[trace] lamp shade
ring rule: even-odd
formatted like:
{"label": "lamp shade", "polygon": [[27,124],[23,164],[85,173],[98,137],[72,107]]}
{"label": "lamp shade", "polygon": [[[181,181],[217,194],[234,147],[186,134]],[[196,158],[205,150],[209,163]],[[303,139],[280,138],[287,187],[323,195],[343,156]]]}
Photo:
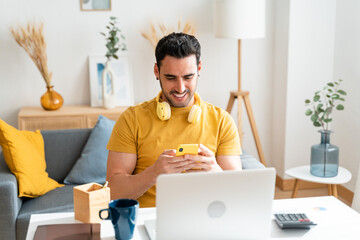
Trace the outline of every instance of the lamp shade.
{"label": "lamp shade", "polygon": [[214,33],[215,37],[226,38],[246,39],[247,38],[263,38],[265,35],[265,0],[214,0]]}

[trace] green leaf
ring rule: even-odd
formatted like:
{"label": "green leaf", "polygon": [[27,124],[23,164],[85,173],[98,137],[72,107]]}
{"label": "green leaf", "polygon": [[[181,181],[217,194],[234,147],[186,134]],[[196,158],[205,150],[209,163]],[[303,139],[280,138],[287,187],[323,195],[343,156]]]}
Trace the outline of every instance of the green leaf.
{"label": "green leaf", "polygon": [[320,99],[320,95],[315,95],[313,99],[314,102],[318,102]]}
{"label": "green leaf", "polygon": [[317,114],[313,114],[311,117],[311,121],[316,122],[318,119],[318,115]]}
{"label": "green leaf", "polygon": [[329,88],[327,89],[329,92],[333,92],[333,90]]}
{"label": "green leaf", "polygon": [[116,55],[112,56],[116,59],[118,59],[118,56]]}
{"label": "green leaf", "polygon": [[309,109],[307,109],[305,113],[306,116],[310,116],[313,112]]}
{"label": "green leaf", "polygon": [[328,86],[333,87],[334,87],[334,84],[332,83],[327,83]]}
{"label": "green leaf", "polygon": [[340,97],[340,95],[338,94],[334,94],[330,97],[334,99],[339,99]]}
{"label": "green leaf", "polygon": [[345,96],[346,95],[348,94],[344,91],[342,90],[337,90],[338,93]]}
{"label": "green leaf", "polygon": [[328,107],[327,109],[326,107],[325,113],[328,114],[328,115],[332,113],[332,107]]}
{"label": "green leaf", "polygon": [[305,100],[305,104],[309,104],[311,101],[307,99]]}
{"label": "green leaf", "polygon": [[315,95],[317,95],[321,92],[319,91],[317,91],[316,90]]}
{"label": "green leaf", "polygon": [[340,98],[337,100],[345,101],[345,99],[344,98]]}
{"label": "green leaf", "polygon": [[337,110],[344,110],[344,106],[340,104],[339,103],[336,107]]}
{"label": "green leaf", "polygon": [[332,119],[328,118],[330,119],[324,119],[324,122],[328,123],[332,121]]}
{"label": "green leaf", "polygon": [[313,125],[316,127],[321,127],[321,124],[318,122],[313,122]]}

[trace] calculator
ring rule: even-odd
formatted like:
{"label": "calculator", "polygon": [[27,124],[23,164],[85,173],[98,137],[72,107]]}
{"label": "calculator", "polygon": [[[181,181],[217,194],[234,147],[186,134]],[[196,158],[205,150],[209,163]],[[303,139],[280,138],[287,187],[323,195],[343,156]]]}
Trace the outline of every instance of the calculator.
{"label": "calculator", "polygon": [[296,229],[303,228],[307,229],[311,227],[317,225],[309,219],[304,213],[275,213],[274,216],[275,216],[275,220],[279,227],[283,229]]}

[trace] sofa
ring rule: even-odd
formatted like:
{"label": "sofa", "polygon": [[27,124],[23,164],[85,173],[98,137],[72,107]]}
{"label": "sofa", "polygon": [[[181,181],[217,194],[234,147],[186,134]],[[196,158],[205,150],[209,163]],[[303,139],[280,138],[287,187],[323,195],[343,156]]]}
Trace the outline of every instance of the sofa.
{"label": "sofa", "polygon": [[[57,188],[39,197],[35,198],[18,197],[18,184],[16,178],[10,171],[5,162],[3,154],[0,152],[0,239],[6,239],[11,240],[18,239],[25,239],[31,214],[62,212],[68,212],[73,211],[73,189],[74,185],[67,184],[63,187]],[[45,157],[47,169],[49,177],[62,184],[65,178],[69,173],[79,158],[88,139],[92,129],[70,129],[68,130],[51,130],[41,131],[45,145]],[[241,157],[243,169],[256,168],[265,168],[260,162],[248,154],[244,153]]]}

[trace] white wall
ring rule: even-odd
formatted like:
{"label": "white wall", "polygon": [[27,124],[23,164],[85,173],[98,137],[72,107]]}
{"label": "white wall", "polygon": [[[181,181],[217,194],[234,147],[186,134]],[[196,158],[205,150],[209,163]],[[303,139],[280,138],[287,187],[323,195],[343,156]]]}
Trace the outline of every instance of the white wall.
{"label": "white wall", "polygon": [[[242,40],[242,66],[241,70],[242,76],[242,89],[250,91],[250,99],[264,154],[266,163],[271,166],[273,163],[271,155],[272,149],[271,143],[273,138],[272,133],[272,110],[273,94],[274,62],[274,55],[275,51],[274,47],[275,9],[275,1],[271,0],[266,0],[266,29],[265,38],[261,39],[246,39]],[[243,130],[243,143],[244,149],[253,155],[258,157],[255,144],[246,112],[243,106],[242,116]],[[235,120],[237,117],[237,105],[234,104],[232,115]],[[237,89],[236,83],[234,83],[233,91]],[[233,65],[237,64],[237,60],[235,58]],[[222,40],[230,43],[231,40]],[[236,79],[237,75],[236,75],[232,79]]]}
{"label": "white wall", "polygon": [[360,96],[359,92],[360,86],[360,1],[356,0],[342,0],[337,2],[336,19],[335,55],[334,58],[334,79],[343,79],[343,89],[347,91],[348,96],[346,96],[345,109],[343,112],[335,112],[332,127],[334,131],[333,138],[334,144],[338,145],[340,150],[340,164],[351,171],[353,177],[350,182],[345,186],[354,191],[356,180],[359,176],[359,167],[360,156],[358,138],[360,134]]}
{"label": "white wall", "polygon": [[276,1],[275,64],[273,119],[273,147],[272,158],[278,174],[284,178],[290,178],[285,174],[285,170],[297,166],[306,165],[310,163],[310,151],[311,145],[318,143],[320,138],[316,128],[312,126],[310,119],[304,115],[305,110],[304,99],[312,97],[314,92],[322,88],[328,82],[333,80],[333,71],[335,28],[336,0],[293,0],[287,1],[279,0]]}
{"label": "white wall", "polygon": [[309,118],[304,115],[305,110],[304,99],[313,97],[314,92],[321,89],[328,82],[333,80],[333,70],[335,27],[335,22],[336,0],[291,0],[290,5],[288,63],[288,68],[286,120],[286,132],[285,169],[301,165],[309,164],[310,158],[310,149],[313,144],[319,143],[320,139],[320,135],[312,124]]}
{"label": "white wall", "polygon": [[275,1],[275,25],[274,66],[274,78],[272,90],[273,92],[272,121],[272,140],[271,144],[272,148],[271,154],[272,164],[277,170],[278,174],[282,176],[285,170],[284,168],[285,150],[286,144],[285,140],[286,118],[286,96],[288,65],[288,46],[289,24],[289,13],[290,1]]}

